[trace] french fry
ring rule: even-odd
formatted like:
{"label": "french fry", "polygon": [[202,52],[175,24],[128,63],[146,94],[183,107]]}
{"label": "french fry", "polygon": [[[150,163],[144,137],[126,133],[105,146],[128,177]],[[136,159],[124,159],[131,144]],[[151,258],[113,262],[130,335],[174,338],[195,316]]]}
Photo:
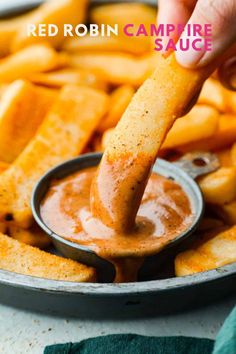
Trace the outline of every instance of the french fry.
{"label": "french fry", "polygon": [[[12,42],[11,47],[12,51],[16,51],[22,48],[42,41],[42,37],[38,35],[39,26],[43,24],[46,28],[50,24],[54,24],[58,27],[58,32],[56,36],[45,35],[44,40],[48,42],[55,47],[58,48],[65,39],[63,28],[64,24],[70,24],[73,26],[79,23],[82,23],[85,18],[85,14],[87,2],[87,0],[59,0],[55,1],[53,0],[49,0],[42,5],[29,16],[27,18],[18,30],[16,35]],[[29,35],[27,26],[30,24],[35,25],[36,31],[36,36],[33,35]]]}
{"label": "french fry", "polygon": [[1,60],[0,61],[0,82],[10,82],[17,79],[24,78],[33,73],[38,72],[42,72],[46,71],[51,70],[58,66],[59,54],[47,45],[43,44],[39,44],[37,45],[33,45],[7,57]]}
{"label": "french fry", "polygon": [[235,142],[232,147],[230,153],[230,155],[233,166],[236,166],[236,142]]}
{"label": "french fry", "polygon": [[202,236],[200,241],[193,245],[191,249],[178,254],[175,260],[175,272],[176,276],[184,276],[213,269],[232,263],[236,261],[236,226],[224,230],[207,232]]}
{"label": "french fry", "polygon": [[231,155],[231,150],[229,149],[222,149],[224,150],[220,150],[216,152],[216,154],[219,160],[221,167],[232,167],[233,165],[233,163]]}
{"label": "french fry", "polygon": [[225,223],[229,225],[236,225],[236,202],[234,199],[232,202],[223,204],[221,205],[214,206],[214,210],[219,217],[224,220]]}
{"label": "french fry", "polygon": [[10,47],[13,39],[21,25],[26,21],[28,16],[32,14],[32,12],[15,17],[6,19],[7,20],[0,20],[0,57],[7,56],[10,52]]}
{"label": "french fry", "polygon": [[62,49],[68,52],[76,54],[76,53],[85,51],[94,52],[121,52],[139,55],[145,54],[150,48],[150,43],[148,42],[134,40],[134,38],[128,38],[121,35],[117,36],[111,34],[110,37],[101,35],[94,37],[87,35],[78,39],[73,37],[68,38],[65,42]]}
{"label": "french fry", "polygon": [[51,167],[65,160],[78,155],[84,148],[92,134],[96,128],[101,118],[107,110],[108,99],[105,93],[87,87],[67,86],[62,89],[58,98],[34,137],[19,156],[7,170],[0,175],[0,216],[1,220],[7,220],[16,225],[26,228],[30,226],[32,222],[32,217],[30,205],[31,192],[37,180]]}
{"label": "french fry", "polygon": [[0,173],[4,172],[8,167],[9,169],[10,164],[3,161],[0,161]]}
{"label": "french fry", "polygon": [[216,204],[222,204],[230,202],[236,198],[236,167],[222,167],[216,171],[209,174],[205,176],[200,177],[198,181],[204,197],[205,201],[209,203]]}
{"label": "french fry", "polygon": [[[155,8],[144,4],[132,3],[134,4],[128,3],[129,4],[121,3],[115,4],[107,4],[95,7],[91,9],[90,15],[92,23],[104,24],[114,26],[116,23],[121,30],[127,25],[127,13],[129,18],[129,23],[133,25],[133,32],[137,31],[138,27],[140,24],[140,19],[142,19],[142,24],[144,24],[147,29],[151,24],[156,23],[157,12]],[[129,37],[129,42],[134,44],[130,46],[134,45],[139,46],[143,48],[143,50],[148,50],[150,47],[150,37],[146,36],[141,36],[137,38],[133,37]]]}
{"label": "french fry", "polygon": [[53,91],[49,90],[40,89],[23,80],[18,80],[9,85],[5,92],[0,100],[0,160],[9,163],[13,161],[22,151],[32,137],[33,137],[42,121],[54,102],[56,95]]}
{"label": "french fry", "polygon": [[7,227],[7,231],[8,235],[17,240],[28,245],[42,249],[44,249],[51,245],[51,239],[44,233],[40,227],[35,224],[33,224],[30,229],[24,229],[14,225],[10,225]]}
{"label": "french fry", "polygon": [[91,188],[91,208],[93,215],[101,220],[105,225],[113,228],[118,232],[125,232],[133,227],[135,219],[150,172],[162,144],[175,119],[183,115],[190,101],[198,91],[204,81],[214,68],[206,67],[196,71],[183,68],[177,62],[173,53],[166,60],[160,55],[157,61],[157,67],[153,74],[145,82],[132,98],[131,102],[113,132],[103,156]]}
{"label": "french fry", "polygon": [[78,282],[88,282],[96,280],[96,271],[92,268],[71,260],[47,253],[34,247],[21,243],[14,239],[3,234],[0,234],[0,269],[6,270],[12,272],[38,277],[50,279],[59,280]]}
{"label": "french fry", "polygon": [[173,148],[202,139],[212,137],[215,132],[217,131],[219,119],[219,115],[218,111],[214,108],[206,105],[196,105],[187,115],[177,120],[169,132],[162,146],[163,149]]}
{"label": "french fry", "polygon": [[75,68],[85,69],[90,70],[94,70],[106,81],[111,84],[117,85],[128,84],[135,86],[140,86],[143,82],[152,71],[153,67],[152,57],[150,55],[146,55],[138,58],[129,54],[122,53],[118,52],[110,53],[112,52],[101,52],[97,53],[89,52],[82,52],[76,55],[71,55],[70,60],[70,65]]}
{"label": "french fry", "polygon": [[198,103],[203,104],[207,104],[212,106],[219,110],[219,111],[224,112],[226,107],[225,98],[224,99],[223,89],[221,83],[214,79],[210,78],[205,81],[198,99]]}
{"label": "french fry", "polygon": [[64,69],[60,70],[47,73],[38,73],[31,75],[28,79],[34,83],[45,86],[56,88],[60,88],[67,84],[82,85],[88,86],[99,89],[103,90],[107,90],[107,84],[94,72],[85,70],[75,69]]}
{"label": "french fry", "polygon": [[4,222],[0,222],[0,233],[6,233],[7,229],[7,223]]}
{"label": "french fry", "polygon": [[236,141],[236,115],[230,114],[222,114],[219,118],[219,123],[218,128],[216,132],[211,139],[204,139],[188,144],[183,145],[177,149],[181,152],[184,153],[195,150],[202,151],[215,151],[226,148]]}
{"label": "french fry", "polygon": [[107,114],[103,119],[100,124],[98,128],[98,131],[102,133],[103,132],[110,128],[111,128],[115,127],[131,100],[132,96],[133,96],[135,91],[132,86],[128,85],[122,85],[112,92],[111,96],[110,97],[110,107]]}
{"label": "french fry", "polygon": [[223,87],[221,83],[215,79],[209,78],[204,84],[198,100],[198,103],[203,104],[208,104],[213,106],[219,110],[221,112],[236,113],[236,93],[227,89]]}

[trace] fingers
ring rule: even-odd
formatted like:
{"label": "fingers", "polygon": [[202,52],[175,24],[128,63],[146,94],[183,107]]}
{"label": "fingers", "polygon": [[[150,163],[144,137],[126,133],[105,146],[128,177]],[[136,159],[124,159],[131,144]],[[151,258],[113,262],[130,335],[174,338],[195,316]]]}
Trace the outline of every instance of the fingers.
{"label": "fingers", "polygon": [[[204,46],[198,51],[191,49],[185,52],[178,50],[176,53],[176,60],[183,66],[191,68],[197,67],[201,67],[208,64],[217,58],[235,42],[236,38],[236,23],[235,19],[236,13],[236,4],[235,0],[198,0],[198,1],[191,17],[188,23],[191,24],[198,24],[202,25],[207,24],[212,24],[213,42],[213,47],[211,51],[205,51]],[[181,38],[186,41],[186,34],[182,34]]]}
{"label": "fingers", "polygon": [[[175,25],[180,24],[185,25],[188,21],[190,17],[197,0],[181,0],[183,1],[177,0],[159,0],[158,3],[158,14],[157,23],[164,24],[171,24]],[[172,37],[164,37],[163,40],[163,47],[165,48],[169,39],[172,38],[176,43],[178,39],[178,35],[177,31],[174,31],[171,36]]]}

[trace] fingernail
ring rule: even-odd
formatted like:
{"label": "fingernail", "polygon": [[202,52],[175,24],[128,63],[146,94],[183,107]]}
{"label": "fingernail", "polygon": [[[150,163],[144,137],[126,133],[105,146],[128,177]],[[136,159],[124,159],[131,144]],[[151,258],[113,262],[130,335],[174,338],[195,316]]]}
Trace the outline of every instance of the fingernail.
{"label": "fingernail", "polygon": [[[201,37],[188,37],[184,35],[179,39],[179,40],[176,47],[177,48],[176,55],[176,59],[180,65],[189,68],[195,67],[203,57],[205,53],[205,50],[203,41],[199,42],[198,42],[196,46],[197,50],[192,47],[193,40],[196,39],[201,39]],[[189,45],[187,48],[187,41],[189,38]]]}

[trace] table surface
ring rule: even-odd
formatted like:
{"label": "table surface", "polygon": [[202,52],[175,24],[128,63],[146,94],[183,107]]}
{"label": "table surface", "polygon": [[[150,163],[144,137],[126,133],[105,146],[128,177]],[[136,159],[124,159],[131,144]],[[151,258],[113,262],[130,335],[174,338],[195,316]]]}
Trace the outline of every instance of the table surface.
{"label": "table surface", "polygon": [[65,318],[48,316],[43,314],[38,314],[8,307],[0,304],[0,353],[7,354],[24,354],[28,353],[33,354],[39,354],[43,353],[43,348],[47,345],[57,343],[79,341],[86,338],[114,333],[134,333],[152,336],[164,336],[179,335],[210,338],[215,338],[218,331],[224,320],[236,303],[236,297],[231,298],[221,302],[189,312],[167,316],[129,320],[82,320],[74,318]]}

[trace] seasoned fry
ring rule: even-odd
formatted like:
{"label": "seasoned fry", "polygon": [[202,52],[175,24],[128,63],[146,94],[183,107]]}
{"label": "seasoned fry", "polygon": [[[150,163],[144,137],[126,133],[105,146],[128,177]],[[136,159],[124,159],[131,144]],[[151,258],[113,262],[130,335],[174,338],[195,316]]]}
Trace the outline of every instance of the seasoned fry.
{"label": "seasoned fry", "polygon": [[45,86],[56,88],[60,88],[67,84],[82,85],[88,86],[99,89],[103,90],[107,90],[107,84],[94,72],[85,70],[75,69],[64,69],[60,70],[47,73],[38,73],[31,75],[28,79],[34,83]]}
{"label": "seasoned fry", "polygon": [[70,60],[70,64],[72,67],[90,70],[94,70],[105,80],[110,83],[115,85],[128,84],[135,86],[138,86],[143,83],[143,82],[153,70],[153,64],[152,57],[149,55],[143,56],[138,58],[128,54],[117,52],[119,53],[104,52],[98,53],[88,52],[84,52],[76,55],[71,55]]}
{"label": "seasoned fry", "polygon": [[212,106],[219,110],[219,111],[224,112],[225,110],[226,105],[222,86],[219,81],[218,81],[214,79],[210,78],[205,81],[205,82],[202,88],[201,92],[199,96],[198,103],[203,104],[207,104]]}
{"label": "seasoned fry", "polygon": [[7,223],[4,222],[0,222],[0,233],[6,233],[7,229]]}
{"label": "seasoned fry", "polygon": [[42,72],[53,69],[58,66],[58,62],[60,57],[59,54],[47,45],[41,44],[33,45],[7,57],[1,60],[0,61],[0,82],[9,82],[20,78],[24,78],[33,73],[38,72]]}
{"label": "seasoned fry", "polygon": [[183,153],[195,150],[202,151],[216,151],[220,149],[223,149],[229,146],[236,141],[236,115],[230,114],[222,114],[219,118],[219,123],[218,128],[216,132],[211,139],[203,139],[196,142],[193,142],[189,144],[185,144],[177,149]]}
{"label": "seasoned fry", "polygon": [[230,156],[233,166],[236,166],[236,142],[235,142],[232,147],[230,152]]}
{"label": "seasoned fry", "polygon": [[117,88],[117,89],[113,91],[110,97],[110,105],[109,110],[106,116],[104,117],[99,126],[98,131],[102,133],[103,132],[108,129],[111,128],[115,127],[131,100],[131,99],[135,92],[132,86],[128,85],[124,85]]}
{"label": "seasoned fry", "polygon": [[10,163],[18,156],[36,132],[39,126],[55,100],[56,95],[53,91],[49,90],[40,89],[23,80],[18,80],[9,85],[5,92],[0,100],[0,159],[5,162]]}
{"label": "seasoned fry", "polygon": [[94,269],[81,264],[72,260],[47,253],[36,248],[19,242],[3,234],[0,234],[0,269],[22,274],[50,279],[78,282],[88,282],[96,280],[96,273]]}
{"label": "seasoned fry", "polygon": [[161,145],[176,118],[183,114],[189,102],[198,91],[206,77],[210,74],[211,68],[205,68],[198,71],[188,70],[179,66],[173,54],[166,59],[159,57],[157,68],[150,78],[146,80],[134,96],[114,131],[101,161],[97,176],[92,185],[91,194],[91,208],[94,216],[100,219],[104,224],[113,228],[118,232],[123,232],[132,228],[151,169]]}
{"label": "seasoned fry", "polygon": [[82,151],[107,108],[107,97],[105,93],[86,87],[67,86],[62,91],[51,110],[43,122],[34,138],[30,142],[19,156],[7,170],[0,175],[0,216],[3,221],[5,219],[13,222],[16,225],[26,228],[31,225],[32,219],[30,204],[30,199],[32,190],[37,180],[51,167],[67,159],[74,157]]}
{"label": "seasoned fry", "polygon": [[30,12],[13,18],[9,18],[5,20],[0,20],[0,57],[7,56],[10,52],[10,47],[13,39],[21,25],[26,21],[28,16],[29,16],[34,12]]}
{"label": "seasoned fry", "polygon": [[[117,24],[121,30],[127,25],[127,14],[128,14],[130,24],[133,24],[133,31],[137,30],[141,20],[147,29],[151,24],[156,23],[156,19],[157,13],[155,8],[148,6],[144,4],[132,3],[134,4],[128,3],[129,4],[121,3],[116,4],[107,4],[99,6],[92,8],[90,13],[91,21],[100,25],[105,24],[113,26]],[[148,50],[150,47],[150,38],[147,36],[141,36],[137,38],[133,37],[129,37],[129,42],[132,43],[131,46],[139,46],[143,48],[143,50]]]}
{"label": "seasoned fry", "polygon": [[65,23],[73,26],[79,23],[82,23],[85,18],[85,13],[86,7],[88,0],[50,0],[47,1],[37,9],[29,16],[27,18],[18,30],[16,35],[12,43],[11,49],[14,51],[18,50],[23,47],[42,41],[42,39],[39,35],[33,36],[34,35],[29,36],[27,29],[28,24],[34,24],[37,32],[40,24],[48,25],[49,24],[55,24],[59,30],[57,36],[51,36],[45,35],[44,40],[50,43],[55,47],[59,47],[64,40],[64,34],[63,27]]}
{"label": "seasoned fry", "polygon": [[204,84],[198,100],[198,103],[208,104],[213,106],[219,110],[221,112],[223,112],[236,113],[236,93],[232,91],[228,90],[222,86],[220,82],[214,79],[210,78],[204,83]]}
{"label": "seasoned fry", "polygon": [[236,168],[232,167],[222,167],[216,171],[209,174],[205,176],[200,177],[198,182],[201,189],[203,193],[204,198],[206,202],[216,204],[223,204],[231,201],[235,199],[236,195]]}
{"label": "seasoned fry", "polygon": [[7,234],[13,238],[18,241],[37,248],[44,249],[50,246],[51,242],[51,240],[42,230],[35,222],[28,230],[24,229],[17,226],[11,225],[10,224],[7,228]]}
{"label": "seasoned fry", "polygon": [[200,139],[209,138],[217,131],[219,118],[219,114],[217,110],[212,107],[205,105],[196,105],[187,115],[177,120],[169,132],[162,146],[163,149],[168,148],[174,148],[178,146],[200,140]]}
{"label": "seasoned fry", "polygon": [[228,264],[232,263],[236,261],[236,226],[226,229],[216,232],[218,231],[213,231],[205,233],[200,239],[191,249],[178,254],[175,260],[175,272],[177,276],[184,276],[213,269]]}
{"label": "seasoned fry", "polygon": [[0,161],[0,173],[4,172],[8,167],[9,169],[10,164],[3,161]]}
{"label": "seasoned fry", "polygon": [[118,36],[111,35],[110,37],[100,35],[92,38],[89,34],[85,36],[80,38],[76,38],[72,37],[67,39],[64,44],[63,47],[64,50],[75,54],[82,51],[97,52],[122,52],[139,55],[144,54],[150,49],[150,43],[145,41],[138,41],[133,38],[128,38],[120,35]]}
{"label": "seasoned fry", "polygon": [[233,163],[231,155],[231,150],[229,149],[224,149],[222,150],[216,152],[216,153],[220,163],[221,167],[232,167],[233,165]]}

